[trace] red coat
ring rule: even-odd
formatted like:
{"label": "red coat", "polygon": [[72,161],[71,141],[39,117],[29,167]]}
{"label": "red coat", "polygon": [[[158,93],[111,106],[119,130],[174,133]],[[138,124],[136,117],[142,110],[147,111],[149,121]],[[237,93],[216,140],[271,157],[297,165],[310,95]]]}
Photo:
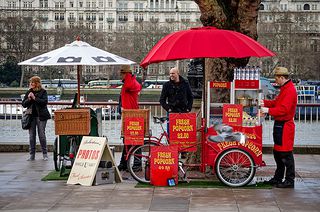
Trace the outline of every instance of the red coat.
{"label": "red coat", "polygon": [[139,92],[141,91],[142,87],[142,85],[137,81],[135,76],[130,73],[127,73],[124,79],[124,84],[122,85],[121,94],[121,105],[123,109],[137,109],[139,108],[138,104],[138,100]]}
{"label": "red coat", "polygon": [[[281,86],[279,95],[277,96],[275,100],[264,100],[264,105],[269,108],[269,114],[274,117],[275,122],[274,131],[274,137],[275,135],[275,128],[277,128],[276,123],[277,121],[283,124],[282,141],[282,145],[280,145],[275,141],[274,148],[277,151],[293,151],[294,139],[295,129],[294,118],[296,110],[297,102],[297,93],[294,85],[290,79],[288,82]],[[275,140],[275,136],[274,139]]]}

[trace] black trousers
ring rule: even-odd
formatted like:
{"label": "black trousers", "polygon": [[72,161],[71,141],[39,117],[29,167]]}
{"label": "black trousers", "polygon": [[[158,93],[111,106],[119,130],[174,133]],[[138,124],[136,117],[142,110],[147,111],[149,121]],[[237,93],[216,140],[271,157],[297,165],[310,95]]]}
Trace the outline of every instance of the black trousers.
{"label": "black trousers", "polygon": [[293,152],[291,151],[285,152],[281,152],[274,150],[273,149],[273,153],[276,164],[277,167],[275,172],[274,179],[281,181],[284,177],[285,175],[285,180],[286,180],[291,183],[293,183],[295,178],[295,165],[294,161]]}

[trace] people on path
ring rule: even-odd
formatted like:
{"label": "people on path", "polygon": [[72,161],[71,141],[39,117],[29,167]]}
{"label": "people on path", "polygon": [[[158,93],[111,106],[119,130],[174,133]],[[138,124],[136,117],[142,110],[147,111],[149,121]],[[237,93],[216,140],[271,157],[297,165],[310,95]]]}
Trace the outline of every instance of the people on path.
{"label": "people on path", "polygon": [[[278,96],[273,100],[263,100],[261,110],[264,114],[268,113],[270,115],[274,117],[273,137],[274,143],[273,153],[276,164],[276,169],[273,177],[269,181],[265,181],[266,184],[274,185],[279,188],[294,188],[295,170],[295,165],[293,153],[293,149],[295,133],[295,127],[294,118],[296,110],[297,102],[297,93],[294,85],[291,79],[289,79],[289,73],[287,68],[281,67],[276,67],[274,71],[275,81],[280,87],[280,92]],[[285,178],[284,182],[283,180],[284,176]]]}
{"label": "people on path", "polygon": [[[180,77],[179,69],[175,67],[169,71],[169,74],[170,80],[164,84],[162,90],[159,102],[160,102],[161,106],[169,113],[187,113],[191,111],[193,103],[193,96],[190,85],[189,84],[181,75]],[[183,153],[181,153],[181,158],[185,158],[187,154]],[[169,129],[169,124],[168,122],[167,128]]]}
{"label": "people on path", "polygon": [[[121,91],[119,103],[120,103],[119,107],[122,109],[139,109],[138,100],[140,92],[142,88],[142,85],[137,81],[136,76],[133,75],[131,69],[129,65],[122,65],[121,68],[120,72],[123,83]],[[119,171],[123,171],[127,170],[127,166],[126,155],[127,151],[132,147],[130,145],[123,148],[120,164],[118,166]]]}
{"label": "people on path", "polygon": [[32,116],[31,125],[29,129],[29,150],[30,156],[27,161],[34,161],[36,152],[36,131],[38,131],[38,135],[40,143],[43,156],[43,160],[48,161],[47,150],[47,145],[45,129],[46,129],[47,120],[51,118],[50,114],[47,107],[48,101],[48,97],[47,92],[42,86],[40,77],[36,76],[32,76],[29,81],[29,89],[26,93],[22,102],[22,106],[32,110]]}

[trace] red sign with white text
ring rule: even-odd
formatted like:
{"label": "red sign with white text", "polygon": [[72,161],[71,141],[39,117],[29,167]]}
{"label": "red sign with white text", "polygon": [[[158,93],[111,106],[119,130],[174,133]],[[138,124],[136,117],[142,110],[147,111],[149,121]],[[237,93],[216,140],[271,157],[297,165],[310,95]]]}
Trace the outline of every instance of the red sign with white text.
{"label": "red sign with white text", "polygon": [[124,144],[127,145],[143,145],[144,143],[144,118],[142,117],[126,117],[124,121]]}
{"label": "red sign with white text", "polygon": [[259,89],[259,80],[235,80],[235,88],[238,89]]}
{"label": "red sign with white text", "polygon": [[196,125],[196,113],[170,113],[169,116],[169,136],[170,144],[179,146],[179,150],[183,149],[184,152],[193,152],[197,150],[196,141],[197,143],[197,139],[196,132],[197,134]]}
{"label": "red sign with white text", "polygon": [[178,148],[177,146],[173,146],[169,145],[171,146],[151,146],[151,148],[150,153],[151,151],[150,160],[150,184],[157,186],[167,186],[168,184],[168,179],[174,179],[176,186],[178,183]]}
{"label": "red sign with white text", "polygon": [[210,88],[217,88],[215,89],[220,88],[225,88],[230,89],[231,87],[231,82],[225,82],[217,81],[219,82],[215,81],[211,81],[210,84]]}
{"label": "red sign with white text", "polygon": [[243,110],[243,106],[238,104],[224,104],[223,107],[223,123],[228,125],[235,126],[242,126],[242,120]]}

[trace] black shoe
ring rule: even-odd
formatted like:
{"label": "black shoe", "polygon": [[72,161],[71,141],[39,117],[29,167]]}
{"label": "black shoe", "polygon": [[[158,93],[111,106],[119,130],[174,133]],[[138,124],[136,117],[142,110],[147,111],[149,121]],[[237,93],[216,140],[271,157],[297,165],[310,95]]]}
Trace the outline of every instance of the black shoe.
{"label": "black shoe", "polygon": [[267,180],[263,182],[263,184],[275,186],[283,182],[280,180],[274,179],[276,178],[271,178],[271,179],[267,181]]}
{"label": "black shoe", "polygon": [[290,182],[286,180],[285,181],[276,185],[277,188],[294,188],[294,182]]}
{"label": "black shoe", "polygon": [[120,171],[127,171],[127,166],[122,164],[118,165],[119,172]]}

